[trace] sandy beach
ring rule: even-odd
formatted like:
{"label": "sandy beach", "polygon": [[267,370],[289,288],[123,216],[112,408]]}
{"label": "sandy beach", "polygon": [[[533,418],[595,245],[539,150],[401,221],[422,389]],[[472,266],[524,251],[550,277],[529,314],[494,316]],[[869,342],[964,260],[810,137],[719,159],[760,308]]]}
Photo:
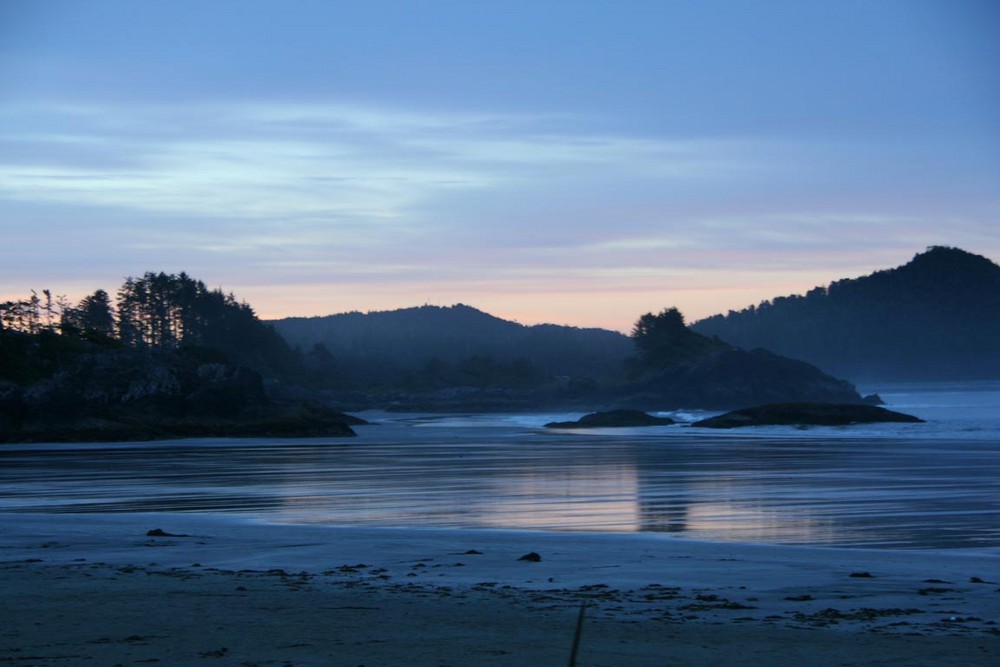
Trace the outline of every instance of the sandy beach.
{"label": "sandy beach", "polygon": [[[988,665],[1000,654],[1000,570],[996,551],[866,551],[697,542],[661,536],[495,531],[374,529],[239,523],[196,514],[150,515],[55,515],[8,514],[0,516],[3,601],[0,622],[0,662],[18,665],[230,665],[234,666],[391,665],[566,665],[580,604],[587,605],[577,665]],[[147,535],[157,528],[167,536]]]}

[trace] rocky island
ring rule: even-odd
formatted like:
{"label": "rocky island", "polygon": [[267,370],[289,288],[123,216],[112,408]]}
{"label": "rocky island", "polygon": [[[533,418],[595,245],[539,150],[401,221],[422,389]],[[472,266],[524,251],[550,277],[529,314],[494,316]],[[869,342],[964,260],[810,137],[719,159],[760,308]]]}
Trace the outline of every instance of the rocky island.
{"label": "rocky island", "polygon": [[545,428],[566,429],[606,428],[613,427],[640,427],[662,425],[671,425],[675,423],[673,419],[653,416],[641,411],[635,410],[622,409],[588,414],[575,421],[552,422],[545,424]]}
{"label": "rocky island", "polygon": [[914,416],[871,405],[858,404],[792,403],[763,405],[739,409],[693,423],[693,427],[725,429],[750,426],[781,425],[807,426],[811,425],[828,426],[879,423],[922,423],[922,420]]}

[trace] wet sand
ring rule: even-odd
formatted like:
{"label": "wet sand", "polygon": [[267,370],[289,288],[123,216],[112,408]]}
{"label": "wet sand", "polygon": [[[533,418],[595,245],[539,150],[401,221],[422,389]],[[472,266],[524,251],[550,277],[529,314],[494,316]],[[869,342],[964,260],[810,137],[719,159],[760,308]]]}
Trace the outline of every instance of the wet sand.
{"label": "wet sand", "polygon": [[[0,514],[0,585],[4,594],[0,616],[0,662],[18,665],[215,665],[298,667],[316,665],[566,665],[580,603],[587,605],[577,665],[989,665],[1000,655],[1000,567],[996,551],[867,551],[711,543],[638,535],[557,534],[498,531],[365,529],[235,523],[201,515],[59,515]],[[156,527],[171,535],[147,536]],[[531,551],[541,560],[519,560]]]}

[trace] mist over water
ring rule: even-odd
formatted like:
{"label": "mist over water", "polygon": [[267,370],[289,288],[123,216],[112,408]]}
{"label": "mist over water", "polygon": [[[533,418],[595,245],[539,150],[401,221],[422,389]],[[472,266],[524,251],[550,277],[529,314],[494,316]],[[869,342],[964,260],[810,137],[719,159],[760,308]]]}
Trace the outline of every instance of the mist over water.
{"label": "mist over water", "polygon": [[[892,408],[928,419],[928,423],[798,429],[778,427],[720,432],[677,426],[568,432],[543,429],[543,423],[569,415],[472,415],[462,416],[370,415],[380,424],[358,428],[359,438],[328,440],[187,440],[158,443],[5,446],[0,451],[0,511],[58,513],[202,512],[280,523],[658,533],[697,539],[784,544],[900,548],[1000,548],[1000,382],[956,385],[896,385],[864,389],[879,392]],[[690,422],[700,414],[677,412],[674,417]]]}

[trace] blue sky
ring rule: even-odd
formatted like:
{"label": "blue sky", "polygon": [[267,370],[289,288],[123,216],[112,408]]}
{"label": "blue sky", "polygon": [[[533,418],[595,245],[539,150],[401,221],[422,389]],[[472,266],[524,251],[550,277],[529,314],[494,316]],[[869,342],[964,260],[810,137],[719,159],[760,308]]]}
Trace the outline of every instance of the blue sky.
{"label": "blue sky", "polygon": [[47,288],[74,298],[149,270],[184,271],[249,301],[262,316],[310,315],[461,302],[525,323],[544,321],[627,330],[640,314],[676,304],[690,320],[904,262],[929,245],[952,245],[1000,259],[1000,3],[970,0],[708,2],[309,2],[116,2],[0,0],[0,220],[5,259],[0,266],[0,300]]}

